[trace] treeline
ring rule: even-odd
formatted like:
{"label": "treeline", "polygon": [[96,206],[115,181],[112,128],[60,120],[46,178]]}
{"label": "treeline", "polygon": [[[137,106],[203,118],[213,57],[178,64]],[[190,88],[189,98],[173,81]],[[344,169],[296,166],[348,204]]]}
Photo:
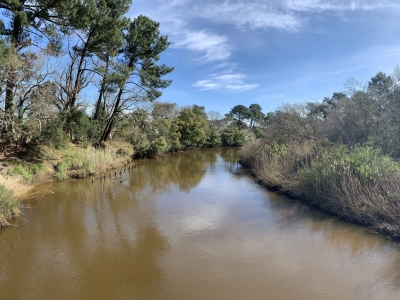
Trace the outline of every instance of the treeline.
{"label": "treeline", "polygon": [[159,103],[155,101],[172,82],[164,77],[174,69],[159,63],[160,56],[169,46],[168,37],[160,35],[158,23],[145,16],[140,16],[132,20],[124,16],[131,6],[131,0],[92,0],[20,1],[10,0],[0,2],[0,10],[5,18],[4,22],[0,20],[0,100],[3,104],[0,108],[0,144],[4,152],[10,147],[26,147],[45,144],[60,149],[67,141],[84,146],[93,145],[99,148],[109,139],[118,139],[130,142],[134,147],[136,153],[149,154],[179,150],[190,147],[200,147],[218,145],[242,145],[245,141],[262,135],[260,128],[265,120],[259,104],[253,104],[248,107],[237,105],[226,116],[214,111],[206,113],[204,107],[198,106],[179,108],[174,103]]}
{"label": "treeline", "polygon": [[[0,22],[0,99],[3,105],[0,111],[0,128],[3,144],[25,145],[31,143],[41,143],[59,138],[67,132],[72,140],[78,135],[73,133],[78,122],[86,122],[87,138],[92,142],[100,143],[107,140],[118,122],[133,111],[138,103],[151,102],[161,96],[161,90],[169,85],[171,81],[163,78],[174,69],[159,63],[160,54],[169,47],[168,37],[160,35],[158,23],[145,16],[140,16],[132,20],[124,17],[131,5],[130,0],[87,0],[83,1],[65,0],[45,1],[41,0],[27,1],[0,1],[0,10],[6,20]],[[90,113],[88,120],[83,121],[82,116]]]}
{"label": "treeline", "polygon": [[265,138],[247,146],[243,153],[242,162],[250,166],[260,181],[285,193],[308,202],[343,218],[367,225],[384,233],[399,238],[400,223],[398,217],[400,213],[400,170],[398,162],[400,157],[400,71],[397,67],[393,75],[387,75],[379,71],[366,85],[359,84],[353,78],[346,81],[345,92],[337,92],[319,102],[310,102],[301,104],[285,105],[274,112],[266,114],[264,132]]}
{"label": "treeline", "polygon": [[[243,133],[247,131],[240,131],[236,125],[236,120],[230,117],[225,117],[221,119],[210,119],[205,111],[205,107],[194,105],[190,107],[184,107],[180,108],[174,103],[155,102],[150,107],[137,109],[129,115],[124,116],[116,125],[114,132],[111,136],[115,136],[119,139],[131,143],[134,147],[137,154],[146,155],[168,152],[172,152],[189,148],[210,147],[220,145],[239,146],[244,144],[246,140],[253,136],[251,132]],[[88,132],[84,128],[83,133]]]}

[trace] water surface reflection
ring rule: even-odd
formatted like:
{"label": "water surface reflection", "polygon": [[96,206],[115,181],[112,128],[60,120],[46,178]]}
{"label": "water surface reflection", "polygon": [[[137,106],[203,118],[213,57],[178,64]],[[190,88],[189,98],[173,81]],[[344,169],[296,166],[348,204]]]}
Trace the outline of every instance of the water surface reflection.
{"label": "water surface reflection", "polygon": [[117,177],[106,176],[106,180],[71,180],[60,184],[46,183],[37,188],[36,200],[29,201],[33,208],[26,211],[26,219],[9,228],[0,231],[0,284],[1,298],[8,299],[272,299],[400,299],[400,258],[399,245],[360,227],[351,225],[268,191],[254,182],[236,163],[239,155],[238,149],[206,149],[170,155],[163,158],[150,160],[134,169],[117,171]]}

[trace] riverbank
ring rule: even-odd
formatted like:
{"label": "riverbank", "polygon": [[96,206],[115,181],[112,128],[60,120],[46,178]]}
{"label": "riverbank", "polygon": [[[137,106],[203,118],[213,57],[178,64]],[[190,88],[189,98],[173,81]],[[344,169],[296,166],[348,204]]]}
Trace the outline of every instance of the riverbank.
{"label": "riverbank", "polygon": [[0,159],[0,228],[10,225],[13,219],[20,217],[21,213],[20,208],[22,201],[26,199],[26,195],[30,189],[39,184],[46,181],[60,181],[70,178],[81,178],[92,175],[102,174],[109,170],[122,167],[131,162],[135,153],[131,144],[123,142],[107,142],[103,148],[84,147],[80,147],[71,143],[60,149],[56,149],[45,147],[41,147],[32,151],[17,151],[5,153]]}
{"label": "riverbank", "polygon": [[242,149],[241,164],[250,169],[253,175],[260,184],[277,191],[291,198],[307,203],[341,219],[357,224],[365,226],[393,239],[400,240],[400,221],[398,217],[400,213],[400,166],[388,157],[381,154],[380,150],[367,146],[358,146],[351,153],[344,148],[313,142],[284,145],[262,141],[258,141],[247,145]]}

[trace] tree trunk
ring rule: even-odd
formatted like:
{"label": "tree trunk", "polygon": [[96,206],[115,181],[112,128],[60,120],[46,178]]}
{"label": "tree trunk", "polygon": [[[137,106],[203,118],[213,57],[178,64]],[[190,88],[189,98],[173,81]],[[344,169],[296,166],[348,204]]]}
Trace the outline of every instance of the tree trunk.
{"label": "tree trunk", "polygon": [[74,88],[72,96],[70,100],[69,99],[68,107],[69,109],[75,106],[76,104],[77,99],[81,86],[81,80],[83,72],[82,67],[85,60],[85,57],[88,51],[88,46],[93,32],[90,32],[88,38],[82,51],[81,56],[78,67],[77,76],[75,80]]}
{"label": "tree trunk", "polygon": [[117,99],[112,113],[103,132],[101,140],[102,141],[106,142],[111,132],[114,122],[114,118],[116,115],[119,109],[119,106],[121,101],[123,90],[123,88],[121,88],[117,96]]}
{"label": "tree trunk", "polygon": [[103,96],[105,89],[105,82],[104,80],[107,75],[109,66],[108,61],[108,57],[107,55],[106,62],[106,69],[105,74],[103,78],[103,82],[102,82],[98,99],[96,105],[96,107],[94,115],[94,120],[98,120],[100,115],[101,104]]}

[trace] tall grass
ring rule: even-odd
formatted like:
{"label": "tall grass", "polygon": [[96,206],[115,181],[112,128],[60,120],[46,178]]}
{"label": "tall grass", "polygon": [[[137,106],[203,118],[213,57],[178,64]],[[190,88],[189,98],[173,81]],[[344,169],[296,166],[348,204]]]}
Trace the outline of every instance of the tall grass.
{"label": "tall grass", "polygon": [[21,212],[20,211],[20,204],[17,198],[14,197],[12,191],[6,188],[5,184],[0,183],[0,228],[5,226],[10,225],[10,221],[14,218],[20,216]]}
{"label": "tall grass", "polygon": [[94,173],[99,173],[104,172],[108,169],[118,166],[127,162],[133,154],[133,148],[127,144],[123,144],[122,147],[117,148],[115,147],[107,147],[103,149],[97,149],[90,147],[84,149],[80,148],[71,148],[66,151],[62,160],[58,162],[55,168],[56,172],[53,178],[57,181],[61,181],[66,179],[70,176],[79,177],[84,177]]}
{"label": "tall grass", "polygon": [[7,175],[13,176],[18,175],[22,175],[22,176],[26,182],[30,183],[44,168],[42,164],[25,164],[17,163],[11,168],[7,170]]}
{"label": "tall grass", "polygon": [[400,169],[398,164],[389,157],[382,154],[380,150],[369,146],[358,146],[350,152],[344,147],[334,147],[315,142],[293,143],[286,146],[258,141],[244,147],[241,160],[243,164],[248,165],[258,179],[266,185],[277,189],[292,196],[302,199],[331,213],[346,219],[372,227],[395,237],[400,238],[400,186]]}

